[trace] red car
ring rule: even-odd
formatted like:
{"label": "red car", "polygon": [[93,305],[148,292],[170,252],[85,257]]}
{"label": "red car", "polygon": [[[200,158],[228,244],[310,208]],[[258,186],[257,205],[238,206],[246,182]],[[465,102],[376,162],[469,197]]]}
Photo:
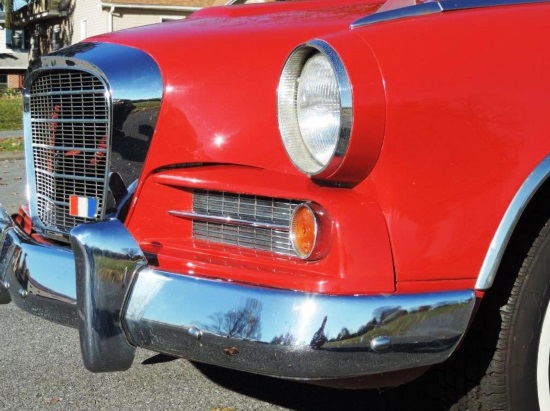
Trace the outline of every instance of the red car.
{"label": "red car", "polygon": [[136,346],[212,364],[272,376],[340,387],[375,387],[397,385],[413,379],[435,364],[442,364],[444,404],[454,409],[550,410],[550,313],[550,226],[550,120],[549,3],[523,0],[359,1],[322,0],[213,8],[199,12],[186,20],[96,37],[41,58],[29,69],[24,94],[24,118],[29,200],[15,216],[1,215],[0,303],[13,302],[32,314],[78,328],[85,367],[94,372],[126,370],[132,364]]}

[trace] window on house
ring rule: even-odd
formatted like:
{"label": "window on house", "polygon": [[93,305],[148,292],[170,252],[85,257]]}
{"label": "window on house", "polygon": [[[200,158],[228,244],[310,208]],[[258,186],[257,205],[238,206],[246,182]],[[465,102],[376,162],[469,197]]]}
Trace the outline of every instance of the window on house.
{"label": "window on house", "polygon": [[27,50],[28,48],[25,30],[23,29],[5,29],[6,39],[6,45],[11,48],[17,50]]}
{"label": "window on house", "polygon": [[7,89],[8,83],[8,78],[7,74],[1,73],[0,74],[0,91]]}

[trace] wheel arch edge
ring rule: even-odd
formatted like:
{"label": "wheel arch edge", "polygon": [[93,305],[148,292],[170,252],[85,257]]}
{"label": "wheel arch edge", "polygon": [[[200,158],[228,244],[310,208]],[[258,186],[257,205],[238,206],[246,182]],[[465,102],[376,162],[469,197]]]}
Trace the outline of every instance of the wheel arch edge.
{"label": "wheel arch edge", "polygon": [[492,286],[498,270],[513,234],[521,228],[520,220],[529,212],[527,209],[532,202],[541,200],[547,202],[550,207],[550,198],[545,200],[539,195],[544,187],[550,188],[550,153],[539,163],[522,184],[509,205],[494,235],[482,265],[475,285],[475,289],[480,290],[488,290]]}

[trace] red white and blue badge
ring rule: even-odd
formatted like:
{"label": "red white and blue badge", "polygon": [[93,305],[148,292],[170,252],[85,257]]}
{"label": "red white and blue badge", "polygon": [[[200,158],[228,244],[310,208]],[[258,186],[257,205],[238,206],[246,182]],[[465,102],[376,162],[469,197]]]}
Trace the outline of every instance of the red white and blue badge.
{"label": "red white and blue badge", "polygon": [[69,215],[76,217],[93,218],[96,216],[98,208],[98,199],[96,198],[83,197],[74,195],[71,195],[70,198]]}

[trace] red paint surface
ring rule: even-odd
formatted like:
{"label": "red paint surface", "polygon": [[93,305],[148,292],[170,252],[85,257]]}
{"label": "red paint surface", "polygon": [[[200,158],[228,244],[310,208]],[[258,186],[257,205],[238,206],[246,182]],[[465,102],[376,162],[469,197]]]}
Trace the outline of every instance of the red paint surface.
{"label": "red paint surface", "polygon": [[[340,294],[394,292],[394,282],[390,248],[385,221],[377,204],[366,196],[360,196],[352,190],[320,187],[308,180],[283,173],[237,166],[221,165],[205,167],[197,167],[159,172],[151,176],[146,182],[135,207],[134,216],[128,226],[147,252],[157,254],[160,267],[169,271],[212,277],[219,276],[237,281],[283,288]],[[331,217],[334,234],[327,255],[319,260],[307,262],[294,258],[253,251],[242,248],[220,245],[192,239],[191,221],[167,214],[171,210],[191,210],[191,190],[195,188],[255,194],[262,185],[261,195],[279,198],[306,199],[322,205]]]}
{"label": "red paint surface", "polygon": [[[350,30],[348,24],[378,8],[379,3],[321,1],[264,5],[208,10],[185,22],[132,30],[116,36],[103,36],[98,39],[128,44],[148,51],[159,64],[166,85],[160,117],[128,225],[143,247],[159,256],[159,266],[171,271],[226,278],[270,286],[331,293],[419,292],[473,287],[496,227],[514,195],[528,175],[550,151],[550,97],[550,85],[543,81],[550,71],[550,61],[545,54],[550,5],[539,4],[458,11],[392,21]],[[281,144],[276,117],[276,90],[281,70],[289,52],[301,43],[318,37],[332,44],[344,62],[353,85],[355,120],[349,158],[344,162],[347,171],[360,182],[348,189],[319,186],[293,167]],[[193,242],[187,221],[168,216],[165,211],[189,206],[192,187],[314,201],[324,207],[334,220],[335,234],[328,256],[318,262],[308,263]],[[163,167],[194,163],[208,165],[160,172]]]}
{"label": "red paint surface", "polygon": [[549,4],[534,4],[444,13],[365,27],[360,32],[374,51],[386,81],[387,117],[383,149],[375,170],[365,182],[364,189],[379,202],[388,223],[394,256],[397,281],[409,281],[476,278],[498,225],[514,195],[530,173],[550,151],[550,125],[548,121],[550,84],[544,81],[550,68],[550,59],[540,52],[548,33]]}

